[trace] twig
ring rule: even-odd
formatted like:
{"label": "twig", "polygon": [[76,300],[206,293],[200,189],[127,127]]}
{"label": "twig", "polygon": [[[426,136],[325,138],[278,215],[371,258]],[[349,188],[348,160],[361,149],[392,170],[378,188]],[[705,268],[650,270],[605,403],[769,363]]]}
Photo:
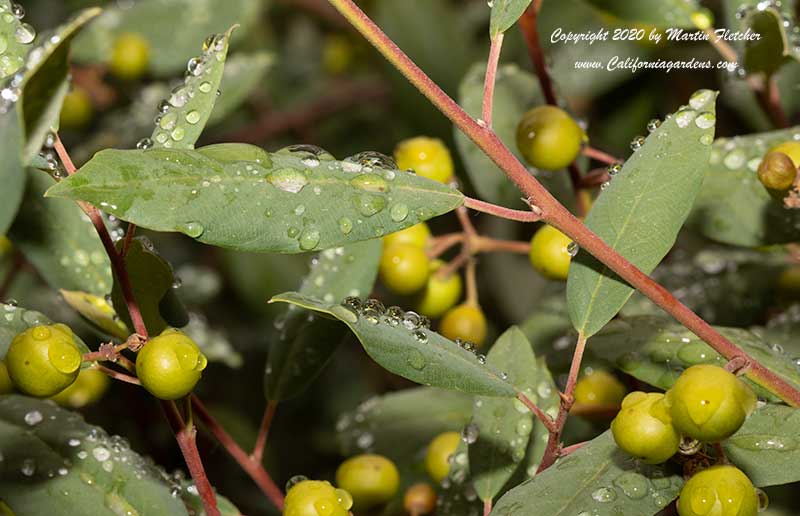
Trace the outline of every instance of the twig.
{"label": "twig", "polygon": [[487,516],[491,513],[492,507],[492,499],[490,498],[484,501],[483,516]]}
{"label": "twig", "polygon": [[475,238],[473,247],[476,253],[493,252],[508,252],[522,254],[528,254],[530,251],[530,242],[520,241],[515,241],[499,240],[487,237],[479,236]]}
{"label": "twig", "polygon": [[482,107],[482,120],[488,127],[492,126],[493,101],[497,70],[504,36],[503,33],[500,33],[491,40],[490,52],[488,57],[485,77]]}
{"label": "twig", "polygon": [[434,237],[431,241],[431,245],[428,251],[428,256],[435,259],[452,247],[456,245],[464,240],[464,234],[460,232],[458,233],[453,233]]}
{"label": "twig", "polygon": [[475,211],[493,215],[497,217],[509,220],[523,222],[536,222],[541,220],[541,212],[531,211],[524,211],[507,208],[489,203],[476,199],[466,197],[464,201],[464,206]]}
{"label": "twig", "polygon": [[583,155],[600,162],[608,164],[613,164],[622,162],[623,161],[605,152],[595,148],[589,146],[585,146],[582,150]]}
{"label": "twig", "polygon": [[560,454],[562,457],[570,454],[586,445],[589,442],[581,442],[565,447],[563,447]]}
{"label": "twig", "polygon": [[555,422],[548,416],[537,406],[522,392],[517,392],[517,399],[523,403],[545,426],[551,434],[555,431]]}
{"label": "twig", "polygon": [[540,8],[543,0],[533,0],[533,1],[522,16],[519,21],[536,74],[546,101],[548,104],[557,105],[557,98],[554,91],[553,84],[547,69],[539,38],[538,27],[537,21]]}
{"label": "twig", "polygon": [[141,385],[141,381],[137,378],[115,370],[100,364],[96,363],[92,366],[96,369],[104,373],[110,377],[117,380],[135,385]]}
{"label": "twig", "polygon": [[479,306],[479,299],[477,286],[476,261],[474,257],[470,257],[466,263],[465,277],[466,289],[466,302],[470,305],[475,306]]}
{"label": "twig", "polygon": [[260,463],[263,461],[263,455],[269,432],[269,430],[277,408],[277,402],[270,400],[267,404],[263,415],[255,445],[250,457],[254,461]]}

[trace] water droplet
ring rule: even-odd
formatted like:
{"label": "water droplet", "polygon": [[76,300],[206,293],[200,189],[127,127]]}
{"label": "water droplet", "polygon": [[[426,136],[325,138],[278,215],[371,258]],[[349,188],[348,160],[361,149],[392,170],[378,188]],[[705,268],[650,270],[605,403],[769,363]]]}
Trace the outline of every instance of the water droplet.
{"label": "water droplet", "polygon": [[393,159],[381,153],[372,151],[365,151],[346,158],[345,161],[353,162],[366,167],[389,169],[397,169],[397,165]]}
{"label": "water droplet", "polygon": [[567,252],[571,257],[575,257],[578,254],[579,250],[579,246],[576,241],[575,243],[574,241],[569,243],[567,247]]}
{"label": "water droplet", "polygon": [[41,412],[37,410],[32,411],[28,412],[24,415],[24,420],[26,424],[30,426],[34,426],[40,423],[43,419]]}
{"label": "water droplet", "polygon": [[753,451],[766,451],[764,450],[784,452],[797,449],[797,441],[793,438],[774,435],[750,434],[744,435],[735,435],[730,438],[731,443],[742,448]]}
{"label": "water droplet", "polygon": [[314,228],[305,228],[299,238],[299,244],[301,249],[306,250],[311,250],[315,248],[319,243],[320,239],[320,234],[318,230]]}
{"label": "water droplet", "polygon": [[711,145],[713,142],[713,135],[706,133],[701,136],[699,140],[701,144],[706,145]]}
{"label": "water droplet", "polygon": [[422,370],[426,367],[427,363],[425,358],[419,350],[411,349],[407,357],[407,364],[416,370]]}
{"label": "water droplet", "polygon": [[21,23],[16,29],[14,35],[15,40],[22,44],[29,44],[35,39],[36,33],[35,29],[30,25],[26,23]]}
{"label": "water droplet", "polygon": [[111,456],[110,451],[106,448],[102,446],[98,446],[92,450],[92,454],[95,459],[99,462],[103,462],[108,460]]}
{"label": "water droplet", "polygon": [[769,498],[766,492],[759,488],[756,488],[756,493],[758,500],[758,512],[763,512],[768,508],[769,504]]}
{"label": "water droplet", "polygon": [[191,110],[185,115],[185,119],[188,123],[193,124],[193,125],[198,123],[201,117],[199,111],[195,110]]}
{"label": "water droplet", "polygon": [[388,185],[385,179],[381,176],[374,174],[362,174],[351,179],[350,184],[354,187],[366,191],[380,193],[386,192],[388,189]]}
{"label": "water droplet", "polygon": [[198,87],[199,91],[203,93],[208,93],[211,91],[212,87],[211,83],[206,81],[203,81]]}
{"label": "water droplet", "polygon": [[346,235],[350,233],[353,228],[353,224],[351,220],[347,217],[343,217],[339,219],[339,228],[342,233]]}
{"label": "water droplet", "polygon": [[686,128],[694,120],[696,115],[696,111],[691,109],[683,109],[676,113],[674,118],[679,128]]}
{"label": "water droplet", "polygon": [[650,484],[648,479],[644,476],[633,471],[629,471],[622,474],[614,480],[614,484],[619,487],[628,498],[635,499],[640,499],[646,497],[650,489]]}
{"label": "water droplet", "polygon": [[149,138],[144,138],[140,140],[136,143],[136,148],[142,150],[146,150],[152,148],[154,144],[152,140]]}
{"label": "water droplet", "polygon": [[296,485],[309,479],[305,476],[301,475],[295,475],[288,480],[285,485],[285,491],[288,493],[289,490]]}
{"label": "water droplet", "polygon": [[476,442],[479,436],[480,432],[478,425],[474,423],[470,423],[464,427],[461,434],[461,438],[464,443],[468,444],[472,444]]}
{"label": "water droplet", "polygon": [[646,138],[642,136],[637,136],[631,141],[630,146],[631,150],[636,151],[640,149],[645,143],[646,142]]}
{"label": "water droplet", "polygon": [[704,106],[713,100],[714,94],[711,90],[699,90],[693,94],[689,100],[689,104],[693,109],[698,110],[702,109]]}
{"label": "water droplet", "polygon": [[267,177],[267,181],[277,188],[292,193],[299,193],[309,181],[305,174],[301,171],[289,168],[285,168],[274,171]]}
{"label": "water droplet", "polygon": [[181,232],[192,238],[198,238],[203,234],[205,229],[203,225],[198,222],[188,222],[184,224],[178,225],[176,229]]}
{"label": "water droplet", "polygon": [[363,215],[367,217],[370,217],[378,213],[384,209],[386,202],[384,198],[380,196],[365,194],[354,196],[353,201],[357,210]]}
{"label": "water droplet", "polygon": [[652,133],[660,127],[661,123],[662,122],[658,119],[653,119],[648,122],[647,126],[648,132]]}
{"label": "water droplet", "polygon": [[402,203],[397,203],[391,207],[390,211],[390,215],[393,221],[397,222],[401,222],[405,220],[408,216],[409,210],[407,205]]}
{"label": "water droplet", "polygon": [[616,500],[616,493],[614,489],[606,487],[600,487],[591,493],[591,498],[598,502],[607,503]]}
{"label": "water droplet", "polygon": [[20,471],[24,476],[31,477],[35,474],[36,470],[36,463],[34,459],[24,459]]}
{"label": "water droplet", "polygon": [[684,365],[688,366],[711,362],[715,360],[717,356],[711,348],[702,342],[691,342],[681,347],[677,352],[677,357]]}
{"label": "water droplet", "polygon": [[698,128],[704,129],[708,129],[714,126],[716,121],[715,115],[709,112],[704,112],[697,116],[695,123]]}
{"label": "water droplet", "polygon": [[171,138],[176,141],[180,141],[184,138],[185,134],[185,130],[182,126],[177,126],[170,134]]}
{"label": "water droplet", "polygon": [[528,418],[522,418],[517,421],[516,427],[516,433],[520,436],[526,436],[530,434],[532,430],[532,421]]}

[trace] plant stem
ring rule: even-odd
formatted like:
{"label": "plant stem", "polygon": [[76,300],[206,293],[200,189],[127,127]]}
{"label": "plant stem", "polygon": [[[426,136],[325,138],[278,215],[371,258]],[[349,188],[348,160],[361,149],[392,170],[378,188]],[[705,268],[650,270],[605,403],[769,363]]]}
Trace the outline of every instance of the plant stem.
{"label": "plant stem", "polygon": [[206,427],[239,465],[252,479],[278,510],[282,511],[284,506],[284,496],[280,490],[260,463],[253,461],[250,457],[233,439],[206,409],[200,400],[192,394],[192,403],[196,414]]}
{"label": "plant stem", "polygon": [[263,455],[269,432],[269,430],[277,408],[277,402],[270,400],[268,402],[264,412],[256,441],[253,451],[250,456],[252,460],[260,464],[263,460]]}
{"label": "plant stem", "polygon": [[605,152],[595,148],[587,146],[582,149],[582,154],[590,158],[603,163],[609,164],[621,163],[621,160]]}
{"label": "plant stem", "polygon": [[475,238],[473,248],[476,253],[489,252],[508,252],[522,254],[528,254],[530,251],[530,241],[515,241],[499,240],[481,236]]}
{"label": "plant stem", "polygon": [[463,232],[459,232],[438,236],[433,238],[428,254],[429,258],[436,258],[438,257],[452,247],[456,245],[464,240],[464,236]]}
{"label": "plant stem", "polygon": [[545,426],[551,434],[555,432],[555,422],[548,416],[537,406],[522,392],[517,392],[517,399],[523,403]]}
{"label": "plant stem", "polygon": [[329,0],[402,74],[489,157],[495,162],[529,199],[542,209],[544,220],[566,234],[611,270],[637,289],[725,357],[729,359],[740,355],[753,363],[749,375],[754,381],[768,389],[792,406],[800,406],[800,391],[756,361],[737,346],[728,340],[673,296],[663,287],[655,282],[604,242],[565,208],[537,181],[493,132],[479,124],[473,119],[417,66],[351,0]]}
{"label": "plant stem", "polygon": [[483,516],[487,516],[491,513],[492,507],[492,500],[491,498],[484,501]]}
{"label": "plant stem", "polygon": [[507,208],[489,203],[476,199],[465,197],[464,206],[475,211],[493,215],[497,217],[509,220],[523,222],[536,222],[541,220],[541,214],[534,211],[526,211]]}
{"label": "plant stem", "polygon": [[126,374],[107,367],[100,364],[96,363],[92,366],[96,369],[102,372],[112,378],[123,382],[141,386],[141,383],[138,378]]}
{"label": "plant stem", "polygon": [[557,105],[557,98],[555,94],[551,78],[548,72],[539,38],[538,25],[537,21],[539,12],[542,4],[542,0],[533,0],[519,21],[536,75],[539,80],[546,102],[551,105]]}
{"label": "plant stem", "polygon": [[484,86],[484,90],[482,106],[482,119],[486,126],[491,127],[492,123],[493,101],[497,70],[504,37],[503,33],[500,33],[491,40],[490,51],[487,63]]}

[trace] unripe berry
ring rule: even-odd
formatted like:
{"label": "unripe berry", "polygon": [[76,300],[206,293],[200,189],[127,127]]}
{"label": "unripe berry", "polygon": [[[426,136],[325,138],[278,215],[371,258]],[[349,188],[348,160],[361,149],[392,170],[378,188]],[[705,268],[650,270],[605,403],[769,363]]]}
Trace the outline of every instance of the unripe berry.
{"label": "unripe berry", "polygon": [[756,516],[759,510],[759,501],[755,488],[749,478],[738,468],[728,465],[717,465],[704,470],[691,477],[683,486],[677,504],[679,516]]}
{"label": "unripe berry", "polygon": [[144,388],[159,399],[168,400],[174,400],[185,396],[190,393],[200,378],[207,364],[207,359],[200,351],[196,343],[179,330],[168,328],[159,335],[146,343],[138,353],[136,363],[136,373]]}
{"label": "unripe berry", "polygon": [[413,294],[425,286],[429,276],[429,260],[425,252],[417,247],[405,244],[397,244],[384,249],[380,262],[379,269],[380,277],[385,286],[396,293],[403,295]]}
{"label": "unripe berry", "polygon": [[792,161],[795,168],[800,167],[800,142],[791,140],[777,145],[769,149],[768,153],[779,152],[788,156]]}
{"label": "unripe berry", "polygon": [[60,126],[66,129],[80,129],[90,122],[93,115],[93,107],[88,94],[82,88],[76,87],[65,96],[60,113]]}
{"label": "unripe berry", "polygon": [[397,468],[392,461],[380,455],[368,454],[363,454],[351,458],[342,463],[336,471],[336,484],[347,491],[352,495],[354,508],[359,511],[365,510],[385,503],[392,499],[398,491],[400,478]]}
{"label": "unripe berry", "polygon": [[487,328],[487,324],[486,319],[481,309],[477,306],[467,303],[463,303],[446,312],[440,323],[439,333],[449,339],[454,341],[458,339],[470,342],[478,346],[482,346],[486,338]]}
{"label": "unripe berry", "polygon": [[14,392],[14,385],[9,375],[7,367],[4,360],[0,360],[0,395],[5,394],[9,394]]}
{"label": "unripe berry", "polygon": [[456,304],[460,298],[462,293],[462,281],[460,275],[454,272],[444,278],[435,272],[445,263],[440,260],[435,260],[431,263],[430,272],[430,276],[424,290],[421,292],[417,301],[416,310],[423,315],[432,318],[439,318],[448,310]]}
{"label": "unripe berry", "polygon": [[759,180],[768,190],[779,193],[784,193],[792,187],[795,181],[797,174],[797,169],[789,156],[781,152],[768,152],[762,161],[757,171]]}
{"label": "unripe berry", "polygon": [[646,393],[638,391],[626,396],[622,402],[621,410],[611,424],[612,434],[618,446],[629,454],[646,462],[652,464],[662,463],[674,455],[678,450],[680,442],[680,437],[673,426],[668,409],[664,401],[664,394],[658,393]]}
{"label": "unripe berry", "polygon": [[49,397],[61,391],[74,382],[78,375],[82,359],[82,355],[75,342],[71,329],[62,323],[48,326],[34,326],[16,336],[9,347],[5,360],[8,372],[16,388],[23,393],[37,397]]}
{"label": "unripe berry", "polygon": [[410,514],[414,516],[421,516],[432,513],[435,508],[437,497],[435,490],[428,483],[418,483],[409,487],[406,491],[404,497],[404,509]]}
{"label": "unripe berry", "polygon": [[438,139],[420,136],[403,141],[396,148],[394,153],[396,162],[399,169],[409,169],[414,171],[417,175],[443,183],[449,183],[453,176],[454,168],[452,158],[448,149],[444,143]]}
{"label": "unripe berry", "polygon": [[110,385],[110,378],[104,373],[95,369],[84,369],[79,374],[75,382],[65,389],[51,398],[55,402],[62,406],[72,408],[81,408],[94,403],[100,400],[108,389]]}
{"label": "unripe berry", "polygon": [[426,470],[431,478],[438,483],[448,476],[450,465],[450,458],[455,452],[459,444],[461,437],[458,432],[445,432],[435,437],[430,443],[428,447],[425,459],[425,464]]}
{"label": "unripe berry", "polygon": [[349,510],[352,506],[353,502],[352,498],[348,492],[342,489],[336,489],[328,481],[303,480],[289,489],[285,501],[283,516],[348,516]]}
{"label": "unripe berry", "polygon": [[427,247],[431,236],[431,232],[426,223],[422,222],[402,230],[386,235],[383,239],[383,248],[385,249],[397,244],[405,244],[414,246],[423,249]]}
{"label": "unripe berry", "polygon": [[545,277],[556,280],[565,280],[568,275],[571,258],[568,248],[573,240],[554,227],[547,225],[537,231],[532,238],[529,256],[532,266]]}
{"label": "unripe berry", "polygon": [[589,373],[580,378],[577,383],[574,390],[574,395],[575,403],[590,405],[616,405],[620,404],[625,396],[626,390],[624,386],[615,376],[604,370],[597,370]]}
{"label": "unripe berry", "polygon": [[554,106],[545,105],[533,108],[524,114],[517,128],[516,140],[518,149],[528,163],[534,167],[546,170],[558,170],[566,167],[574,161],[580,152],[585,136],[584,132],[571,116],[561,109]]}
{"label": "unripe berry", "polygon": [[134,33],[124,33],[117,38],[113,46],[110,65],[111,72],[117,77],[124,80],[134,80],[139,78],[146,72],[149,65],[150,49],[150,44],[145,38],[138,34]]}
{"label": "unripe berry", "polygon": [[711,365],[696,365],[685,370],[667,394],[667,398],[673,423],[676,429],[685,436],[704,442],[715,442],[725,439],[737,431],[755,407],[756,397],[752,390],[733,374],[720,367]]}

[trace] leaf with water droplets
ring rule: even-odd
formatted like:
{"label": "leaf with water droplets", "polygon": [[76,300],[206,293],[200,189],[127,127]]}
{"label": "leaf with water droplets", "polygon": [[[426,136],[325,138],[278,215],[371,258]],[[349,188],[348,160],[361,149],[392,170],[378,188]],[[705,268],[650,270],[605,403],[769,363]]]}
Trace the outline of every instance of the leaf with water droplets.
{"label": "leaf with water droplets", "polygon": [[779,2],[765,2],[761,0],[742,0],[736,3],[737,7],[736,18],[732,25],[742,32],[750,31],[761,36],[757,39],[748,39],[743,42],[743,66],[749,74],[761,72],[771,75],[779,69],[789,59],[799,59],[796,44],[791,41],[790,28],[794,27],[796,23],[792,6],[788,2],[785,7]]}
{"label": "leaf with water droplets", "polygon": [[[586,218],[586,225],[611,247],[645,273],[650,273],[672,247],[700,189],[709,159],[715,124],[715,91],[700,90],[691,97],[688,105],[662,123],[634,153],[595,202]],[[570,317],[576,330],[589,337],[598,331],[620,311],[635,290],[584,250],[572,260],[568,276],[567,295]]]}
{"label": "leaf with water droplets", "polygon": [[[523,462],[533,429],[533,414],[517,399],[480,397],[476,398],[471,424],[477,432],[476,438],[469,445],[469,458],[471,475],[478,495],[484,501],[493,499]],[[535,403],[538,401],[536,391],[538,365],[530,343],[518,327],[512,325],[493,345],[487,356],[487,364],[507,374],[510,383]]]}
{"label": "leaf with water droplets", "polygon": [[262,51],[249,54],[239,52],[227,58],[220,88],[221,93],[217,99],[210,117],[207,122],[208,126],[221,122],[231,113],[242,105],[253,92],[263,90],[265,74],[273,65],[275,61],[273,53]]}
{"label": "leaf with water droplets", "polygon": [[35,30],[28,24],[22,21],[22,16],[17,16],[13,7],[14,3],[10,0],[0,0],[0,80],[4,80],[22,68],[25,63],[25,57],[30,50],[30,46],[35,36]]}
{"label": "leaf with water droplets", "polygon": [[21,92],[18,107],[21,118],[24,122],[26,142],[23,151],[23,162],[28,163],[41,148],[49,131],[57,127],[63,99],[69,87],[69,50],[74,37],[93,19],[102,11],[98,8],[90,8],[79,12],[69,21],[49,33],[39,36],[38,45],[28,54],[20,88]]}
{"label": "leaf with water droplets", "polygon": [[[725,359],[695,335],[681,326],[662,316],[636,316],[614,321],[592,338],[588,347],[589,354],[609,362],[633,377],[664,390],[669,389],[684,369],[693,365],[706,364],[725,365]],[[791,359],[780,347],[771,346],[758,333],[738,328],[715,327],[719,332],[761,363],[796,388],[800,388],[800,372]],[[745,379],[759,396],[772,400],[779,401],[774,395],[745,376]]]}
{"label": "leaf with water droplets", "polygon": [[[152,244],[146,237],[137,237],[132,240],[124,258],[133,294],[136,300],[146,327],[149,333],[154,336],[159,334],[167,327],[182,327],[188,323],[188,314],[182,302],[177,295],[173,287],[176,281],[171,265],[157,253]],[[125,301],[120,283],[115,274],[112,293],[111,293],[113,305],[117,313],[130,330],[134,329]],[[117,243],[118,250],[124,242]]]}
{"label": "leaf with water droplets", "polygon": [[746,473],[755,486],[760,487],[794,483],[800,481],[800,409],[779,405],[768,404],[758,408],[746,419],[742,427],[732,436],[724,441],[722,445],[729,459]]}
{"label": "leaf with water droplets", "polygon": [[532,0],[491,0],[490,37],[493,39],[498,35],[506,31],[513,26],[522,15],[531,3]]}
{"label": "leaf with water droplets", "polygon": [[[4,358],[9,346],[16,335],[32,327],[39,325],[50,325],[54,322],[43,314],[37,311],[24,308],[12,303],[0,303],[0,359]],[[76,345],[83,353],[88,353],[89,349],[83,341],[78,336],[73,334],[73,338]]]}
{"label": "leaf with water droplets", "polygon": [[351,304],[335,304],[304,296],[295,292],[288,292],[272,298],[270,302],[286,302],[333,317],[346,324],[355,334],[368,354],[379,364],[389,371],[420,384],[487,396],[515,397],[516,391],[513,386],[502,378],[500,373],[493,368],[482,363],[476,354],[426,328],[423,319],[413,312],[404,312],[393,307],[386,311],[378,301],[370,300],[356,307]]}
{"label": "leaf with water droplets", "polygon": [[[191,516],[207,516],[203,503],[196,486],[191,479],[187,479],[179,483],[181,487],[180,496]],[[242,516],[242,512],[228,499],[215,492],[215,497],[220,516]]]}
{"label": "leaf with water droplets", "polygon": [[195,143],[201,134],[214,107],[217,97],[217,93],[223,74],[231,34],[237,26],[233,26],[225,33],[211,36],[205,41],[201,55],[190,59],[183,82],[174,88],[168,98],[161,102],[156,120],[155,128],[148,142],[141,144],[146,147],[188,149],[193,149]]}
{"label": "leaf with water droplets", "polygon": [[[267,400],[282,401],[300,394],[318,376],[347,334],[346,328],[337,322],[322,318],[299,309],[293,305],[288,305],[284,313],[276,318],[276,334],[269,347],[264,379],[264,389]],[[300,288],[301,294],[332,302],[350,296],[367,295],[372,289],[376,277],[382,249],[381,241],[376,239],[344,247],[325,250],[313,260],[311,269]]]}
{"label": "leaf with water droplets", "polygon": [[28,174],[25,198],[17,218],[9,233],[10,238],[49,285],[56,289],[79,290],[98,296],[105,296],[111,290],[112,282],[110,262],[93,225],[79,207],[73,202],[60,199],[44,198],[44,192],[56,183],[48,173],[30,169]]}
{"label": "leaf with water droplets", "polygon": [[108,436],[102,429],[86,424],[80,415],[60,408],[51,402],[17,395],[7,395],[0,398],[0,497],[15,514],[46,514],[54,516],[70,516],[78,514],[89,514],[101,516],[114,516],[122,514],[164,514],[188,516],[188,511],[178,496],[173,496],[172,489],[179,487],[149,461],[132,451],[127,441],[117,436]]}
{"label": "leaf with water droplets", "polygon": [[680,28],[695,29],[693,15],[700,10],[700,6],[696,0],[638,0],[634,1],[622,0],[587,0],[591,5],[598,9],[626,22],[652,25],[663,28]]}
{"label": "leaf with water droplets", "polygon": [[0,161],[0,182],[3,186],[0,190],[0,235],[4,235],[14,220],[24,195],[25,187],[25,172],[21,161],[22,131],[16,110],[11,110],[5,113],[0,113],[0,151],[3,157]]}
{"label": "leaf with water droplets", "polygon": [[61,289],[60,293],[66,303],[76,311],[96,329],[102,338],[113,337],[124,341],[130,333],[126,326],[119,318],[111,305],[106,301],[105,297],[98,296],[80,291],[71,291]]}
{"label": "leaf with water droplets", "polygon": [[296,146],[274,153],[267,153],[256,147],[243,144],[224,144],[206,147],[197,151],[170,149],[101,151],[77,172],[49,190],[47,195],[86,201],[119,218],[156,231],[178,231],[207,244],[249,251],[293,253],[325,249],[383,236],[452,210],[463,203],[463,195],[449,186],[398,170],[391,161],[372,153],[363,153],[345,161],[337,161],[324,151],[304,146]]}
{"label": "leaf with water droplets", "polygon": [[555,516],[613,516],[624,514],[647,516],[657,514],[678,496],[683,480],[678,471],[671,471],[669,463],[661,465],[646,465],[635,460],[617,447],[609,430],[563,458],[553,466],[509,491],[498,500],[490,516],[527,516],[531,514],[543,514]]}

